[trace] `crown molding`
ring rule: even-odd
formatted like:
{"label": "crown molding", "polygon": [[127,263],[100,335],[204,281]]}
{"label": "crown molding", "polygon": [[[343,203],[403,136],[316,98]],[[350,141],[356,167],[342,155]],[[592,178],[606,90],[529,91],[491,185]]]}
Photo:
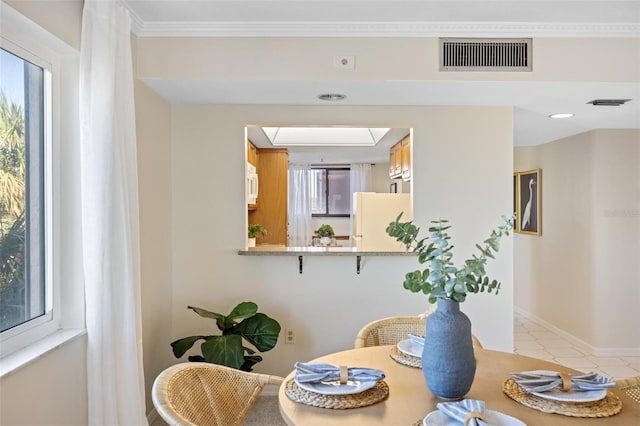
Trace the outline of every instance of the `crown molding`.
{"label": "crown molding", "polygon": [[210,22],[144,22],[130,10],[132,17],[132,30],[138,37],[470,37],[533,37],[640,37],[640,23],[532,23],[510,22],[325,22]]}

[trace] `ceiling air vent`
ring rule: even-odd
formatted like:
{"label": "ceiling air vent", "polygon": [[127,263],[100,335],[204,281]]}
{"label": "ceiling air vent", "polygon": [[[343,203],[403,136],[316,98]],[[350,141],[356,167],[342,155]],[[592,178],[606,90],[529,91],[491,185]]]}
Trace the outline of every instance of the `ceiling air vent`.
{"label": "ceiling air vent", "polygon": [[532,39],[528,38],[509,39],[505,38],[440,38],[440,71],[501,71],[505,72],[524,71],[531,71]]}
{"label": "ceiling air vent", "polygon": [[591,104],[594,106],[620,106],[631,100],[632,99],[597,99],[587,102],[587,104]]}

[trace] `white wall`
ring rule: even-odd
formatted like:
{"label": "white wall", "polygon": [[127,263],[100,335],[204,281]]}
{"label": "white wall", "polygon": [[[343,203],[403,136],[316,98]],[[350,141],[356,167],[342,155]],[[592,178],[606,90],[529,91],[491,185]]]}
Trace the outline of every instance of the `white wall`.
{"label": "white wall", "polygon": [[170,105],[143,84],[136,82],[135,87],[136,111],[136,125],[138,145],[138,163],[141,257],[141,284],[143,348],[143,358],[147,399],[146,404],[147,412],[154,408],[149,394],[155,377],[174,359],[168,348],[171,341],[167,332],[171,327],[171,210],[171,148]]}
{"label": "white wall", "polygon": [[[266,354],[256,369],[280,374],[289,373],[295,361],[311,359],[328,352],[350,348],[360,327],[371,320],[390,315],[420,313],[426,308],[426,297],[402,289],[403,274],[418,267],[415,257],[364,257],[361,275],[356,275],[355,257],[308,257],[304,259],[304,274],[298,274],[297,257],[261,257],[239,256],[236,251],[244,246],[245,211],[243,182],[244,126],[248,123],[319,124],[386,125],[400,121],[414,127],[414,186],[419,189],[414,204],[416,222],[426,225],[429,220],[445,217],[454,221],[453,237],[458,249],[456,258],[459,263],[474,250],[474,243],[483,240],[511,209],[512,139],[512,112],[510,108],[367,107],[239,106],[172,105],[172,265],[172,328],[166,332],[174,338],[216,330],[212,321],[200,318],[185,307],[195,305],[225,314],[239,302],[252,299],[265,312],[296,332],[296,343],[288,346],[281,341],[274,350]],[[472,318],[474,331],[488,348],[512,350],[512,244],[507,239],[497,261],[488,268],[491,274],[504,282],[501,295],[475,295],[462,307]]]}
{"label": "white wall", "polygon": [[2,378],[0,389],[0,423],[4,426],[32,426],[36,425],[59,426],[82,426],[87,424],[86,352],[86,336],[81,336],[49,352],[28,365]]}
{"label": "white wall", "polygon": [[515,148],[514,165],[516,171],[542,168],[542,237],[515,234],[515,271],[516,293],[515,305],[524,312],[565,332],[582,342],[595,353],[606,355],[640,355],[640,318],[636,312],[640,302],[640,272],[637,266],[640,250],[640,130],[596,130],[535,147]]}

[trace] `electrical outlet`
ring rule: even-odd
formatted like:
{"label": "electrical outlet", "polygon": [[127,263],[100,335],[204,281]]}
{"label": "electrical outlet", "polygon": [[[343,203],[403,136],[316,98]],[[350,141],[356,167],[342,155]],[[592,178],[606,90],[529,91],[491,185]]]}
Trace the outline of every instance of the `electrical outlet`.
{"label": "electrical outlet", "polygon": [[333,58],[333,62],[334,68],[345,69],[351,69],[351,70],[355,69],[355,56],[334,56]]}
{"label": "electrical outlet", "polygon": [[285,328],[285,343],[288,344],[294,344],[295,342],[295,337],[293,329],[289,328]]}

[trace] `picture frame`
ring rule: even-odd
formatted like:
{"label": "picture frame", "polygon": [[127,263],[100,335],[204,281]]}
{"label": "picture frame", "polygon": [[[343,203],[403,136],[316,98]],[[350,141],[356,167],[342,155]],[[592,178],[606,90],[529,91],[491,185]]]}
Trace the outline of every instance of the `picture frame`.
{"label": "picture frame", "polygon": [[515,186],[514,195],[516,206],[516,227],[515,232],[524,234],[540,236],[542,233],[542,211],[541,206],[542,196],[541,168],[514,173],[514,184]]}
{"label": "picture frame", "polygon": [[390,186],[389,192],[392,193],[397,193],[397,182],[393,182],[395,183],[391,183]]}

